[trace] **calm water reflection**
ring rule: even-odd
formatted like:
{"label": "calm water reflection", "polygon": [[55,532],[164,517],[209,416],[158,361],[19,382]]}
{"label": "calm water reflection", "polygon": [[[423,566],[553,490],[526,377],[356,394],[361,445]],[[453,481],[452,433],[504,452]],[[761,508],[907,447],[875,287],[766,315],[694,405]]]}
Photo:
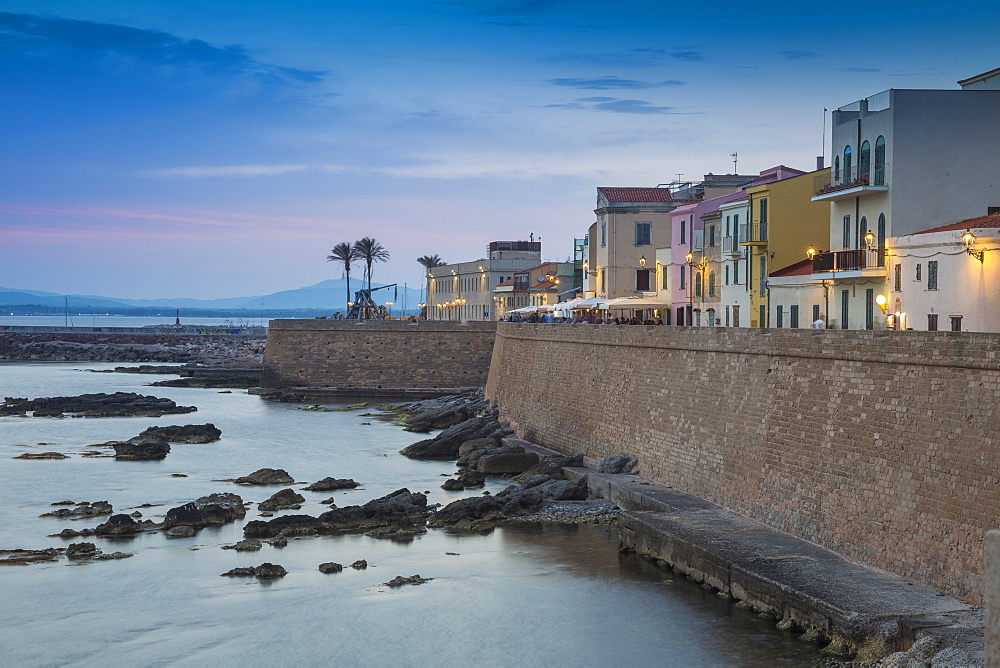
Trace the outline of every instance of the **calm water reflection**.
{"label": "calm water reflection", "polygon": [[[817,650],[683,579],[678,579],[633,556],[617,554],[617,533],[609,527],[540,527],[498,530],[488,536],[458,536],[436,530],[405,544],[359,536],[306,538],[251,554],[219,549],[242,538],[241,523],[178,540],[149,534],[123,543],[91,538],[103,551],[136,551],[135,557],[123,561],[7,567],[0,572],[0,643],[6,665],[376,665],[595,666],[640,665],[811,665]],[[397,453],[416,437],[360,411],[318,413],[297,410],[296,405],[268,403],[239,391],[143,387],[158,377],[88,373],[115,364],[0,364],[1,396],[35,397],[98,391],[141,391],[200,407],[197,413],[166,418],[52,419],[0,418],[0,548],[39,548],[70,543],[45,536],[67,527],[94,526],[97,522],[38,518],[55,500],[111,501],[117,512],[146,502],[164,505],[142,511],[150,516],[213,491],[234,491],[257,503],[281,488],[247,488],[221,482],[264,466],[286,468],[297,480],[310,482],[326,476],[351,477],[365,484],[360,489],[335,492],[338,505],[358,504],[403,486],[429,493],[430,501],[443,504],[463,495],[439,489],[450,463],[410,461]],[[213,422],[223,430],[223,440],[207,445],[174,445],[166,461],[122,462],[80,457],[89,444],[128,438],[150,425]],[[226,569],[265,561],[283,564],[289,575],[268,585],[219,577]],[[315,567],[326,560],[347,564],[365,558],[372,567],[323,576]],[[380,585],[398,575],[416,574],[436,579],[424,585],[391,590]],[[72,456],[60,461],[12,460],[22,452],[56,450]],[[330,493],[301,492],[308,498],[301,512],[317,514]],[[505,485],[498,480],[487,487],[496,493]]]}

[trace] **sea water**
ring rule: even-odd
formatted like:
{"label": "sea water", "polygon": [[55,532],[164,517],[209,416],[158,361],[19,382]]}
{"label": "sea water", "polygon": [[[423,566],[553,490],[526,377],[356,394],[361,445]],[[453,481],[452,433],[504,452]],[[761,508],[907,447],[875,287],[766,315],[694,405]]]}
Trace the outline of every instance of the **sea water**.
{"label": "sea water", "polygon": [[[263,467],[284,468],[299,482],[312,482],[328,476],[356,479],[362,487],[330,493],[298,490],[307,500],[298,513],[317,515],[328,508],[319,502],[333,496],[338,506],[363,503],[403,487],[427,493],[430,503],[445,503],[484,491],[447,492],[439,487],[454,463],[409,460],[397,452],[419,438],[386,420],[363,415],[371,408],[329,412],[302,411],[297,404],[268,402],[239,390],[145,387],[160,376],[91,372],[116,366],[98,363],[0,363],[0,396],[33,397],[121,391],[153,394],[199,408],[196,413],[155,418],[0,418],[0,549],[53,547],[88,540],[103,550],[135,553],[125,560],[0,567],[0,648],[3,664],[13,666],[279,666],[619,666],[812,665],[818,658],[817,648],[775,628],[774,619],[762,618],[669,571],[663,571],[633,555],[619,555],[616,530],[607,526],[552,526],[498,529],[486,536],[453,534],[437,529],[406,543],[357,535],[297,538],[284,547],[247,552],[220,549],[241,539],[243,523],[260,517],[255,505],[283,487],[242,487],[226,481]],[[63,529],[93,527],[107,518],[76,520],[38,517],[59,501],[110,501],[117,512],[132,513],[141,503],[144,518],[158,520],[166,510],[213,492],[234,492],[254,503],[244,520],[219,528],[204,528],[193,538],[169,538],[160,532],[127,539],[46,537]],[[166,460],[126,461],[80,456],[94,444],[127,439],[150,426],[212,422],[224,432],[221,440],[210,444],[173,444]],[[271,582],[219,576],[230,569],[264,562],[283,565],[289,575]],[[397,575],[434,578],[425,584],[391,589],[383,585]],[[49,451],[68,454],[64,460],[17,460],[19,453]],[[329,560],[346,565],[342,573],[324,575],[316,567]],[[494,479],[485,488],[495,494],[507,483]],[[355,571],[348,565],[363,558],[368,569]]]}

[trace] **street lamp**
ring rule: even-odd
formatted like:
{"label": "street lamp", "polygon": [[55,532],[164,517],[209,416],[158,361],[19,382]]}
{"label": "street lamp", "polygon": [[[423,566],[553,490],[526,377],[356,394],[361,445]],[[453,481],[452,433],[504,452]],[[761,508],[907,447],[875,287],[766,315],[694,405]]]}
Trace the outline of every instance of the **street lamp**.
{"label": "street lamp", "polygon": [[644,255],[642,256],[641,256],[639,260],[640,266],[644,268],[646,265],[647,261]]}
{"label": "street lamp", "polygon": [[875,236],[873,232],[869,231],[864,235],[864,240],[868,248],[871,249],[874,244],[875,240]]}
{"label": "street lamp", "polygon": [[810,246],[806,251],[807,258],[811,261],[814,259],[818,252],[814,247]]}
{"label": "street lamp", "polygon": [[975,236],[970,230],[966,230],[962,237],[964,243],[968,254],[976,258],[982,263],[984,262],[984,256],[985,250],[974,250],[973,246],[976,240]]}
{"label": "street lamp", "polygon": [[884,315],[887,309],[887,300],[886,295],[880,294],[875,297],[875,301],[881,310]]}

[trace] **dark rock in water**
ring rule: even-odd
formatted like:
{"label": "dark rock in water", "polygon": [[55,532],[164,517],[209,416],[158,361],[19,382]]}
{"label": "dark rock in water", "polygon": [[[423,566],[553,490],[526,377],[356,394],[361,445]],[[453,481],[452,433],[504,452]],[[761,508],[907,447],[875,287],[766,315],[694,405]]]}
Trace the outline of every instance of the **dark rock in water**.
{"label": "dark rock in water", "polygon": [[468,488],[479,488],[485,486],[486,474],[474,471],[464,470],[459,472],[458,476],[454,479],[446,480],[441,486],[444,490],[455,491],[462,490]]}
{"label": "dark rock in water", "polygon": [[133,553],[125,553],[117,551],[115,552],[102,554],[98,554],[93,557],[94,560],[113,560],[129,558],[135,555]]}
{"label": "dark rock in water", "polygon": [[66,549],[66,555],[68,559],[80,559],[93,557],[98,553],[98,549],[94,543],[86,542],[80,543],[71,543]]}
{"label": "dark rock in water", "polygon": [[293,484],[294,480],[287,472],[281,469],[262,468],[248,475],[236,479],[234,482],[238,484],[251,485]]}
{"label": "dark rock in water", "polygon": [[285,576],[288,572],[281,566],[266,562],[256,567],[241,567],[235,568],[220,575],[227,577],[256,577],[259,579],[275,579]]}
{"label": "dark rock in water", "polygon": [[288,542],[286,537],[282,536],[278,536],[268,541],[273,547],[277,548],[281,548],[286,547]]}
{"label": "dark rock in water", "polygon": [[245,539],[235,544],[236,545],[223,546],[222,549],[229,549],[237,551],[257,551],[262,549],[262,544],[259,540],[253,539]]}
{"label": "dark rock in water", "polygon": [[94,530],[90,529],[75,530],[66,528],[54,535],[65,539],[83,536],[89,536],[94,535]]}
{"label": "dark rock in water", "polygon": [[360,487],[361,484],[351,479],[336,479],[331,477],[327,477],[304,488],[306,491],[330,491]]}
{"label": "dark rock in water", "polygon": [[81,505],[71,500],[63,500],[65,501],[55,502],[54,502],[49,505],[56,506],[62,506],[77,505]]}
{"label": "dark rock in water", "polygon": [[102,536],[133,536],[139,533],[143,530],[143,526],[127,514],[117,514],[110,517],[107,522],[99,525],[94,529],[95,535]]}
{"label": "dark rock in water", "polygon": [[515,479],[527,480],[529,478],[536,475],[547,475],[554,479],[564,479],[563,468],[583,467],[583,455],[570,456],[551,455],[545,457],[537,464],[519,475]]}
{"label": "dark rock in water", "polygon": [[167,426],[162,427],[156,426],[148,428],[139,434],[139,438],[149,441],[162,441],[199,444],[208,443],[219,439],[222,432],[211,423],[199,425]]}
{"label": "dark rock in water", "polygon": [[247,523],[244,527],[244,535],[248,537],[269,538],[282,534],[289,535],[307,535],[319,532],[323,524],[320,519],[307,515],[285,515],[268,521],[256,520]]}
{"label": "dark rock in water", "polygon": [[115,458],[119,460],[155,460],[164,459],[170,451],[170,446],[167,442],[143,441],[134,442],[131,440],[113,445],[115,452]]}
{"label": "dark rock in water", "polygon": [[273,579],[285,576],[288,572],[281,566],[265,562],[254,569],[254,575],[259,579]]}
{"label": "dark rock in water", "polygon": [[495,438],[487,437],[467,440],[460,445],[458,451],[459,458],[463,458],[473,451],[482,450],[490,450],[501,446],[501,441]]}
{"label": "dark rock in water", "polygon": [[422,524],[420,525],[411,524],[407,525],[394,525],[379,527],[365,533],[365,535],[374,538],[383,539],[387,539],[399,542],[410,542],[418,535],[424,534],[428,532],[426,525]]}
{"label": "dark rock in water", "polygon": [[521,473],[540,462],[537,454],[533,452],[505,452],[494,454],[488,454],[479,458],[477,464],[477,470],[488,475],[511,474]]}
{"label": "dark rock in water", "polygon": [[401,523],[423,521],[429,513],[426,498],[423,494],[410,492],[404,488],[360,506],[350,506],[332,509],[322,514],[318,518],[307,515],[286,515],[266,521],[257,520],[248,523],[244,528],[244,534],[249,537],[273,537],[279,534],[292,535],[327,534],[369,531],[378,527]]}
{"label": "dark rock in water", "polygon": [[38,408],[34,410],[33,415],[35,417],[62,417],[64,413],[61,409],[57,408]]}
{"label": "dark rock in water", "polygon": [[196,529],[208,526],[220,526],[244,517],[246,513],[241,496],[230,493],[215,493],[167,511],[161,528],[168,529],[179,526],[188,526]]}
{"label": "dark rock in water", "polygon": [[435,578],[422,578],[418,573],[409,577],[397,576],[387,583],[382,583],[386,586],[394,588],[410,584],[417,585],[429,582]]}
{"label": "dark rock in water", "polygon": [[166,531],[165,534],[170,537],[193,537],[196,533],[195,528],[187,525],[179,525],[171,528]]}
{"label": "dark rock in water", "polygon": [[260,503],[258,507],[261,510],[265,510],[269,511],[287,509],[298,509],[305,500],[303,496],[297,493],[292,489],[288,488],[277,492],[268,499]]}
{"label": "dark rock in water", "polygon": [[11,458],[14,459],[30,459],[34,460],[37,459],[41,460],[58,459],[63,459],[70,458],[66,455],[58,452],[43,452],[41,453],[25,453]]}
{"label": "dark rock in water", "polygon": [[432,515],[428,523],[432,527],[453,526],[463,521],[474,522],[482,520],[493,521],[502,521],[504,517],[536,512],[548,501],[579,500],[587,498],[587,490],[585,486],[562,480],[548,480],[530,488],[514,485],[507,487],[498,494],[461,499],[449,504]]}
{"label": "dark rock in water", "polygon": [[602,459],[599,466],[598,472],[609,474],[634,474],[638,473],[638,458],[634,455],[625,454]]}
{"label": "dark rock in water", "polygon": [[[106,501],[97,501],[99,502],[87,503],[83,502],[76,504],[76,508],[63,508],[40,515],[40,517],[74,517],[85,518],[112,514],[113,510],[112,505]],[[65,505],[65,501],[60,503],[51,505]]]}
{"label": "dark rock in water", "polygon": [[56,415],[67,413],[87,417],[106,417],[139,416],[157,417],[167,414],[176,414],[194,412],[197,408],[177,406],[173,400],[134,393],[117,392],[113,394],[100,393],[55,397],[40,398],[31,400],[23,399],[6,398],[0,408],[5,414],[32,411],[35,416]]}
{"label": "dark rock in water", "polygon": [[340,573],[343,569],[343,565],[333,562],[327,562],[319,565],[318,570],[322,573],[326,574],[335,573]]}
{"label": "dark rock in water", "polygon": [[18,549],[6,550],[0,549],[0,565],[27,565],[35,563],[55,562],[59,560],[61,554],[61,550],[54,548],[45,548],[47,549],[35,550]]}
{"label": "dark rock in water", "polygon": [[363,570],[367,569],[368,565],[367,561],[362,559],[363,560],[358,560],[351,564],[351,568],[358,570]]}
{"label": "dark rock in water", "polygon": [[452,426],[438,434],[434,438],[420,441],[404,448],[400,453],[406,456],[418,459],[437,459],[442,460],[457,459],[459,448],[465,441],[487,437],[500,425],[496,421],[485,417],[474,417]]}
{"label": "dark rock in water", "polygon": [[332,497],[329,498],[321,501],[319,503],[323,505],[328,505],[332,507],[336,507],[335,504],[335,499]]}

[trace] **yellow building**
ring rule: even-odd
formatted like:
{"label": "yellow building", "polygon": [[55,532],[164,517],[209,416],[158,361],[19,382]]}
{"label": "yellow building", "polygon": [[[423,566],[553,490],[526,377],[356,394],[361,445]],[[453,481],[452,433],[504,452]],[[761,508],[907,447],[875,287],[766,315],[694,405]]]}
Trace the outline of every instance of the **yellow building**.
{"label": "yellow building", "polygon": [[829,204],[811,201],[814,191],[814,180],[819,176],[828,175],[830,168],[813,172],[746,189],[750,199],[750,221],[741,225],[739,237],[741,246],[747,247],[747,266],[750,297],[750,327],[771,327],[768,304],[768,275],[772,272],[806,259],[806,250],[829,236]]}

